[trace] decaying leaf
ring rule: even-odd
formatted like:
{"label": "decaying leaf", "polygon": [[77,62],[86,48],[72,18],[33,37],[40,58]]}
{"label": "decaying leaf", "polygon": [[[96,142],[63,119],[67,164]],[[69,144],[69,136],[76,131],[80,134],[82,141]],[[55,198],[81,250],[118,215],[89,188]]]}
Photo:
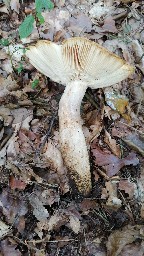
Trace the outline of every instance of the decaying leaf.
{"label": "decaying leaf", "polygon": [[138,152],[143,156],[144,156],[144,136],[140,135],[141,134],[132,133],[123,138],[123,141],[129,146]]}
{"label": "decaying leaf", "polygon": [[120,159],[116,156],[115,156],[108,151],[102,151],[98,146],[93,143],[92,147],[92,151],[93,155],[95,158],[95,164],[99,166],[102,166],[106,172],[106,174],[110,177],[111,177],[116,174],[117,174],[119,170],[123,167],[127,165],[131,165],[135,166],[138,165],[139,161],[135,154],[136,153],[128,153],[130,154],[126,157],[122,159]]}
{"label": "decaying leaf", "polygon": [[4,239],[6,240],[1,241],[0,245],[0,249],[2,253],[2,255],[7,256],[22,256],[22,255],[19,249],[15,248],[17,247],[17,244],[13,243],[10,243],[8,239]]}
{"label": "decaying leaf", "polygon": [[117,156],[120,157],[121,155],[121,153],[120,146],[116,144],[116,140],[111,138],[111,136],[105,129],[105,135],[104,140],[110,148],[113,153]]}
{"label": "decaying leaf", "polygon": [[141,175],[139,179],[138,180],[137,187],[138,191],[136,192],[138,192],[136,198],[139,202],[141,206],[141,212],[140,210],[141,218],[144,219],[144,167],[142,167],[141,170]]}
{"label": "decaying leaf", "polygon": [[10,226],[6,225],[3,221],[0,220],[0,239],[7,235],[10,231]]}
{"label": "decaying leaf", "polygon": [[128,194],[128,195],[131,200],[134,196],[136,192],[137,186],[135,183],[131,182],[128,180],[121,180],[118,185],[119,189],[124,191],[124,192]]}
{"label": "decaying leaf", "polygon": [[60,150],[59,149],[54,140],[53,141],[49,139],[48,143],[46,145],[45,151],[43,155],[44,157],[44,161],[48,163],[52,169],[54,169],[57,173],[60,180],[60,187],[62,192],[65,193],[69,191],[69,188],[68,179],[66,175],[67,171],[65,167],[64,166],[63,161]]}
{"label": "decaying leaf", "polygon": [[106,18],[105,17],[104,24],[102,27],[104,31],[109,32],[116,33],[117,31],[117,29],[115,25],[115,22],[111,16],[110,16]]}
{"label": "decaying leaf", "polygon": [[106,205],[112,207],[117,208],[117,209],[121,207],[122,203],[122,201],[118,198],[117,191],[117,182],[115,181],[109,181],[105,183],[106,188],[103,188],[102,190],[102,194],[101,198],[105,199],[103,198],[107,199]]}
{"label": "decaying leaf", "polygon": [[98,2],[98,3],[93,4],[93,6],[89,12],[90,13],[90,17],[93,18],[100,19],[102,17],[106,16],[106,14],[110,13],[110,12],[113,8],[114,7],[103,6],[103,3],[102,2]]}
{"label": "decaying leaf", "polygon": [[71,215],[69,218],[70,218],[70,220],[69,224],[74,233],[78,234],[80,229],[80,220],[75,216]]}
{"label": "decaying leaf", "polygon": [[118,256],[124,247],[125,245],[130,244],[136,240],[136,239],[140,237],[140,234],[142,226],[138,225],[134,226],[129,225],[127,226],[126,226],[121,230],[114,231],[109,237],[108,239],[107,246],[107,256]]}
{"label": "decaying leaf", "polygon": [[70,19],[70,23],[69,30],[71,30],[77,34],[78,35],[79,35],[81,31],[88,32],[90,32],[92,28],[92,23],[89,17],[84,14],[79,14],[75,17],[71,17]]}
{"label": "decaying leaf", "polygon": [[37,196],[37,195],[32,194],[29,198],[30,204],[32,205],[33,209],[33,213],[36,218],[40,221],[43,220],[47,220],[47,219],[49,215],[48,211],[47,210],[43,205],[43,204],[39,199]]}
{"label": "decaying leaf", "polygon": [[87,123],[89,127],[89,130],[88,135],[85,131],[85,130],[84,128],[84,132],[86,139],[86,140],[89,146],[89,143],[93,141],[95,138],[99,136],[103,128],[103,119],[104,113],[103,108],[102,110],[98,111],[100,110],[94,110],[89,112],[86,117]]}
{"label": "decaying leaf", "polygon": [[92,209],[95,209],[98,205],[96,201],[97,200],[87,199],[87,198],[83,200],[79,205],[80,209],[84,212],[88,211]]}
{"label": "decaying leaf", "polygon": [[8,95],[8,93],[9,95],[11,91],[15,91],[19,86],[16,81],[12,79],[10,75],[6,78],[6,79],[1,76],[0,77],[0,98],[2,98]]}
{"label": "decaying leaf", "polygon": [[62,225],[65,225],[68,221],[68,219],[66,215],[64,215],[61,211],[59,214],[58,210],[53,216],[51,216],[48,222],[48,230],[51,231],[59,229]]}
{"label": "decaying leaf", "polygon": [[19,217],[23,216],[27,213],[28,209],[27,208],[27,204],[23,201],[20,200],[20,198],[14,198],[11,194],[11,197],[7,190],[3,190],[3,191],[0,195],[0,206],[2,210],[3,215],[4,215],[7,220],[7,222],[14,225],[15,226],[17,226],[17,222],[16,224],[15,220],[19,221]]}
{"label": "decaying leaf", "polygon": [[126,116],[129,121],[130,119],[130,117],[129,116],[125,114],[126,110],[126,108],[128,105],[128,99],[124,96],[116,94],[113,92],[105,91],[105,99],[108,105],[114,110],[118,111],[118,113],[119,113],[124,117],[126,118]]}
{"label": "decaying leaf", "polygon": [[10,3],[11,10],[13,10],[18,13],[19,13],[19,11],[20,5],[19,0],[11,0]]}
{"label": "decaying leaf", "polygon": [[144,254],[144,241],[143,241],[139,243],[135,243],[129,244],[125,246],[124,247],[119,255],[120,256],[135,256],[135,255],[139,256],[143,256]]}
{"label": "decaying leaf", "polygon": [[10,179],[10,186],[12,190],[13,190],[17,189],[24,190],[26,186],[26,183],[25,182],[18,179],[17,178],[16,180],[14,176],[11,176]]}

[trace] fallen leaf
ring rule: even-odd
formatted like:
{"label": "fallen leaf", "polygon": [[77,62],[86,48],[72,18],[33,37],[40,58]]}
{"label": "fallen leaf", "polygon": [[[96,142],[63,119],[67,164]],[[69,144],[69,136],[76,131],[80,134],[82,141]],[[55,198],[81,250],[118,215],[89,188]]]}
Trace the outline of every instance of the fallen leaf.
{"label": "fallen leaf", "polygon": [[49,214],[47,210],[44,206],[42,202],[40,200],[37,195],[33,193],[33,195],[32,193],[29,197],[30,204],[31,204],[33,208],[33,212],[34,216],[38,219],[37,220],[41,221],[42,220],[47,220],[47,219],[49,216]]}
{"label": "fallen leaf", "polygon": [[51,216],[48,222],[48,229],[49,231],[58,230],[61,226],[66,224],[68,221],[68,219],[66,215],[61,212],[57,211],[53,216]]}
{"label": "fallen leaf", "polygon": [[0,238],[2,238],[7,235],[10,231],[10,226],[6,225],[3,221],[0,220]]}
{"label": "fallen leaf", "polygon": [[69,25],[68,29],[72,31],[77,35],[78,35],[82,32],[90,32],[92,28],[92,23],[90,19],[87,15],[83,14],[78,14],[78,15],[74,17],[72,16],[69,21]]}
{"label": "fallen leaf", "polygon": [[103,128],[103,120],[104,112],[103,110],[97,111],[99,110],[92,110],[94,111],[90,111],[86,116],[86,121],[89,127],[89,131],[88,135],[85,134],[86,139],[88,144],[94,140],[95,138],[99,136]]}
{"label": "fallen leaf", "polygon": [[9,239],[4,239],[6,240],[1,241],[0,245],[1,251],[3,254],[1,255],[6,256],[20,256],[22,255],[20,251],[18,250],[20,249],[16,249],[17,245],[15,244],[9,244],[11,243],[7,240]]}
{"label": "fallen leaf", "polygon": [[44,162],[46,162],[50,164],[50,167],[56,171],[60,180],[60,184],[61,192],[63,193],[67,193],[69,190],[69,183],[68,179],[66,175],[67,171],[65,167],[64,166],[63,161],[60,150],[59,149],[55,142],[49,139],[48,143],[46,145],[44,155],[43,153],[44,158]]}
{"label": "fallen leaf", "polygon": [[95,209],[98,205],[98,202],[97,204],[96,200],[89,199],[85,198],[80,204],[79,202],[79,206],[82,211],[85,212],[91,209]]}
{"label": "fallen leaf", "polygon": [[18,232],[23,233],[23,232],[25,228],[26,221],[24,216],[20,216],[18,222],[16,220],[16,226],[18,230]]}
{"label": "fallen leaf", "polygon": [[78,235],[80,228],[80,223],[79,219],[75,216],[72,215],[68,218],[70,218],[70,222],[69,223],[70,227],[76,235],[77,233]]}
{"label": "fallen leaf", "polygon": [[129,197],[131,200],[134,196],[135,192],[137,188],[137,185],[135,183],[131,182],[128,180],[120,180],[119,185],[118,183],[118,187],[121,191],[122,190],[129,195]]}
{"label": "fallen leaf", "polygon": [[129,3],[136,1],[137,0],[121,0],[121,2],[126,4]]}
{"label": "fallen leaf", "polygon": [[19,0],[11,0],[10,3],[11,10],[13,10],[19,14],[19,10],[20,6]]}
{"label": "fallen leaf", "polygon": [[122,203],[122,201],[118,198],[117,193],[117,182],[115,181],[109,181],[105,183],[106,188],[104,188],[102,189],[102,193],[101,198],[103,199],[107,199],[106,205],[112,207],[117,208],[117,209],[121,207]]}
{"label": "fallen leaf", "polygon": [[123,138],[123,140],[128,146],[132,148],[143,156],[144,156],[144,136],[140,135],[141,134],[132,133]]}
{"label": "fallen leaf", "polygon": [[121,152],[120,145],[118,145],[116,144],[116,140],[111,138],[111,136],[105,129],[105,135],[104,140],[106,144],[107,142],[107,144],[110,148],[113,153],[117,156],[120,157],[121,156]]}
{"label": "fallen leaf", "polygon": [[[105,90],[105,99],[107,103],[113,110],[117,110],[122,116],[124,115],[126,111],[126,107],[128,106],[128,100],[125,96],[116,94],[114,92],[110,92]],[[130,117],[129,118],[130,120]]]}
{"label": "fallen leaf", "polygon": [[129,244],[125,246],[124,247],[119,255],[120,256],[136,256],[134,255],[140,256],[144,256],[144,242],[142,242],[138,244],[135,243]]}
{"label": "fallen leaf", "polygon": [[130,244],[135,241],[139,236],[140,238],[140,231],[142,226],[138,225],[134,226],[128,225],[129,226],[125,226],[122,230],[117,230],[112,233],[108,238],[107,247],[107,256],[118,256],[122,250],[125,246],[125,245]]}
{"label": "fallen leaf", "polygon": [[1,76],[0,77],[0,98],[2,98],[8,95],[8,93],[9,95],[11,91],[15,91],[19,86],[16,81],[12,79],[10,75],[6,78],[6,79]]}
{"label": "fallen leaf", "polygon": [[140,214],[142,219],[144,219],[144,167],[142,167],[141,170],[141,175],[139,179],[138,178],[137,187],[137,192],[136,199],[138,200],[141,207]]}
{"label": "fallen leaf", "polygon": [[106,17],[104,21],[104,25],[102,27],[104,31],[104,32],[108,32],[117,33],[117,29],[115,25],[115,22],[111,16],[107,17]]}
{"label": "fallen leaf", "polygon": [[123,167],[128,165],[132,165],[135,166],[139,164],[139,159],[137,158],[135,153],[128,153],[130,154],[126,157],[122,159],[120,159],[116,156],[115,156],[108,151],[102,151],[94,142],[91,147],[92,147],[92,153],[95,158],[95,164],[99,166],[102,166],[106,172],[106,174],[110,177],[111,177],[118,173],[119,170]]}
{"label": "fallen leaf", "polygon": [[13,190],[17,189],[24,190],[27,184],[24,182],[18,179],[14,179],[16,178],[13,176],[11,176],[10,179],[10,181],[9,181],[11,189]]}
{"label": "fallen leaf", "polygon": [[98,19],[99,19],[105,16],[113,10],[113,7],[103,6],[102,7],[103,3],[101,1],[97,3],[94,3],[92,8],[90,9],[89,13],[91,18]]}
{"label": "fallen leaf", "polygon": [[0,195],[0,206],[2,210],[3,215],[6,217],[7,221],[7,222],[11,224],[12,223],[15,227],[15,218],[19,219],[20,216],[24,216],[27,212],[28,211],[26,203],[23,199],[23,202],[20,198],[14,197],[8,193],[6,189],[5,190],[3,189],[2,193]]}

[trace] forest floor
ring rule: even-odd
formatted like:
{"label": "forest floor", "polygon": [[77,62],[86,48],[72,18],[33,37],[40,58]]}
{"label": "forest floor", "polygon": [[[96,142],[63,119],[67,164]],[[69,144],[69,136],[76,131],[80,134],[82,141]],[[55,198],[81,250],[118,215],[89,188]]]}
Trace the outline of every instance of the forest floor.
{"label": "forest floor", "polygon": [[[97,1],[91,0],[54,0],[52,9],[41,11],[45,22],[40,25],[36,19],[32,33],[27,37],[20,39],[19,28],[26,16],[35,13],[35,1],[4,0],[0,4],[0,90],[0,256],[78,256],[136,256],[144,256],[144,104],[144,56],[143,52],[144,32],[144,16],[143,1],[117,0],[101,0]],[[30,45],[35,43],[40,39],[50,40],[59,44],[65,39],[78,36],[86,38],[96,42],[123,58],[135,68],[135,72],[127,79],[113,86],[96,90],[88,89],[82,103],[81,110],[81,116],[84,121],[83,128],[89,150],[92,179],[92,191],[88,197],[84,197],[77,192],[69,179],[68,171],[64,165],[59,146],[59,131],[58,108],[59,102],[64,90],[64,86],[54,82],[40,73],[32,66],[24,55],[24,50]]]}

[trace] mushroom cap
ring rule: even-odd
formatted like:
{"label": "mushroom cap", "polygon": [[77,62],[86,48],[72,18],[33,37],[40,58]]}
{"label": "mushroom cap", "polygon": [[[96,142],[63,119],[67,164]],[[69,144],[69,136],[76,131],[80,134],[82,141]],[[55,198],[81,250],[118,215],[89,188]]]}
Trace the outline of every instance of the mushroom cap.
{"label": "mushroom cap", "polygon": [[134,68],[127,63],[122,59],[116,55],[112,53],[100,45],[85,38],[76,37],[65,40],[62,45],[58,45],[50,41],[42,40],[38,41],[36,45],[29,47],[29,50],[27,50],[26,55],[29,59],[32,65],[42,73],[54,81],[65,85],[70,82],[76,80],[81,80],[87,83],[92,89],[99,88],[109,86],[121,81],[127,77],[134,72]]}

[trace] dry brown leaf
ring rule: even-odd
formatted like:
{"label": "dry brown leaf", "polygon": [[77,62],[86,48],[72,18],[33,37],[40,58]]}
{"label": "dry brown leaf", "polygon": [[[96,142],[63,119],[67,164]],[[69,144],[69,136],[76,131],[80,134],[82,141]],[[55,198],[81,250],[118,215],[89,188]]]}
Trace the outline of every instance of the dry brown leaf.
{"label": "dry brown leaf", "polygon": [[110,148],[113,153],[117,156],[120,157],[121,155],[121,151],[120,146],[116,144],[116,140],[111,138],[111,136],[105,129],[105,135],[104,140],[106,144],[107,142],[107,144]]}
{"label": "dry brown leaf", "polygon": [[11,10],[13,10],[19,14],[19,10],[20,6],[19,0],[11,0],[10,3]]}
{"label": "dry brown leaf", "polygon": [[0,77],[0,98],[2,98],[8,95],[8,93],[9,95],[11,91],[15,91],[19,86],[16,81],[12,79],[10,75],[6,78],[6,79],[1,76]]}
{"label": "dry brown leaf", "polygon": [[0,204],[2,211],[3,214],[6,218],[8,223],[12,223],[15,227],[15,220],[17,217],[17,221],[18,220],[20,216],[24,216],[27,212],[28,211],[26,203],[23,199],[23,202],[20,198],[14,197],[8,193],[10,192],[5,189],[3,189],[2,195],[1,193],[0,196]]}
{"label": "dry brown leaf", "polygon": [[59,229],[62,225],[65,225],[68,221],[68,219],[66,215],[64,214],[62,213],[64,212],[58,212],[58,211],[52,216],[51,216],[48,222],[48,230],[51,231]]}
{"label": "dry brown leaf", "polygon": [[107,90],[105,90],[105,99],[108,105],[114,110],[118,111],[118,113],[120,113],[123,117],[129,121],[130,121],[130,116],[126,114],[125,114],[127,106],[128,106],[128,99],[124,96],[116,94],[113,91],[111,92]]}
{"label": "dry brown leaf", "polygon": [[92,23],[90,19],[87,15],[83,14],[78,14],[77,16],[73,17],[71,17],[69,21],[70,23],[69,27],[67,28],[70,30],[76,34],[74,35],[76,35],[80,36],[78,35],[82,32],[90,32],[92,29]]}
{"label": "dry brown leaf", "polygon": [[141,134],[132,133],[123,138],[123,141],[129,146],[135,150],[143,156],[144,156],[144,136],[140,135]]}
{"label": "dry brown leaf", "polygon": [[110,16],[108,17],[106,17],[104,21],[104,25],[102,27],[104,32],[108,32],[117,33],[117,28],[116,28],[114,19]]}
{"label": "dry brown leaf", "polygon": [[140,215],[141,213],[141,218],[144,219],[144,167],[142,167],[141,170],[141,175],[139,179],[138,178],[137,189],[138,189],[136,198],[139,202],[139,203],[141,206],[141,210]]}
{"label": "dry brown leaf", "polygon": [[122,202],[117,196],[117,182],[115,181],[109,181],[105,183],[106,188],[104,188],[102,189],[102,193],[101,197],[102,199],[106,199],[106,198],[108,199],[106,203],[106,205],[112,207],[117,208],[117,209],[121,207],[122,203]]}
{"label": "dry brown leaf", "polygon": [[120,190],[122,190],[129,195],[129,197],[131,200],[134,196],[135,192],[137,188],[137,185],[135,183],[131,182],[128,180],[120,180],[119,185],[118,186]]}
{"label": "dry brown leaf", "polygon": [[80,209],[84,212],[90,210],[91,209],[95,209],[98,205],[96,201],[97,200],[87,199],[85,198],[79,205]]}
{"label": "dry brown leaf", "polygon": [[92,149],[91,150],[93,154],[93,157],[95,157],[95,164],[99,166],[102,166],[106,172],[106,174],[110,177],[111,177],[116,174],[117,174],[119,170],[123,167],[127,165],[131,165],[135,166],[139,164],[139,160],[133,152],[131,153],[126,157],[122,159],[120,159],[116,156],[115,156],[108,151],[102,151],[94,142],[91,146]]}
{"label": "dry brown leaf", "polygon": [[13,243],[13,244],[8,241],[8,239],[4,239],[6,240],[1,241],[0,248],[1,246],[1,251],[3,256],[22,256],[22,255],[19,249],[17,249],[16,250],[17,244]]}
{"label": "dry brown leaf", "polygon": [[136,1],[137,0],[121,0],[121,2],[126,4],[129,3]]}
{"label": "dry brown leaf", "polygon": [[26,186],[26,183],[25,182],[18,179],[14,179],[16,178],[13,176],[11,176],[10,179],[9,183],[12,190],[19,189],[20,190],[24,190]]}
{"label": "dry brown leaf", "polygon": [[106,16],[109,12],[110,15],[113,9],[113,6],[109,7],[107,6],[103,6],[103,4],[100,0],[98,3],[94,3],[92,8],[90,9],[89,13],[91,18],[98,19],[99,19]]}
{"label": "dry brown leaf", "polygon": [[144,256],[144,242],[142,242],[138,244],[134,243],[124,246],[124,247],[119,255],[120,256]]}
{"label": "dry brown leaf", "polygon": [[72,215],[68,218],[70,218],[70,222],[69,223],[70,227],[76,235],[77,233],[78,235],[80,228],[80,220],[75,216]]}
{"label": "dry brown leaf", "polygon": [[130,244],[135,241],[139,236],[140,238],[140,231],[142,226],[138,225],[134,226],[129,225],[127,226],[126,226],[121,230],[114,231],[109,237],[108,239],[107,246],[107,256],[118,256],[122,250],[125,246],[125,245]]}
{"label": "dry brown leaf", "polygon": [[3,221],[0,220],[0,239],[7,235],[10,231],[10,226],[6,225]]}
{"label": "dry brown leaf", "polygon": [[34,193],[30,195],[29,198],[30,204],[31,204],[33,208],[33,212],[34,216],[38,219],[37,220],[41,221],[42,220],[46,221],[49,216],[49,214],[47,210],[44,206],[43,203],[36,194],[35,195]]}
{"label": "dry brown leaf", "polygon": [[56,142],[49,139],[48,143],[46,145],[46,149],[43,155],[44,157],[44,162],[49,164],[51,168],[55,170],[59,178],[60,182],[59,182],[60,184],[61,192],[65,194],[66,193],[69,191],[69,184],[68,177],[66,175],[67,172],[66,167],[64,167],[63,161],[60,150],[59,151],[57,144],[56,146]]}
{"label": "dry brown leaf", "polygon": [[95,138],[99,136],[101,131],[102,131],[103,127],[103,119],[104,111],[93,110],[94,111],[89,112],[86,117],[86,120],[89,127],[89,131],[90,130],[88,135],[87,137],[85,133],[85,136],[87,140],[88,144],[94,140]]}

